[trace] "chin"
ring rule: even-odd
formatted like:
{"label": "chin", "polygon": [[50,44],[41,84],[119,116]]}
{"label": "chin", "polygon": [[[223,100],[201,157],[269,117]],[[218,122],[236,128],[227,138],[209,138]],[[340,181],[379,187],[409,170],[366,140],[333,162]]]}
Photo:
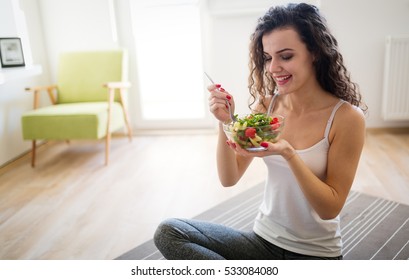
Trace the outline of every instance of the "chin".
{"label": "chin", "polygon": [[279,89],[278,92],[279,95],[286,95],[290,93],[292,91],[288,91],[284,89],[282,90]]}

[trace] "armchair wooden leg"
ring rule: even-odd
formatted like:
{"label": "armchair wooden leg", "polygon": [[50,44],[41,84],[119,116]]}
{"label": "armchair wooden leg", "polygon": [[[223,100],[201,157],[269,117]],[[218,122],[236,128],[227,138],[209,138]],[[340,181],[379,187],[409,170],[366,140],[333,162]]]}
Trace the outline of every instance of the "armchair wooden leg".
{"label": "armchair wooden leg", "polygon": [[105,149],[106,147],[105,156],[105,165],[107,166],[109,161],[109,157],[110,145],[111,137],[111,133],[107,133],[106,138],[106,145]]}
{"label": "armchair wooden leg", "polygon": [[123,90],[125,89],[120,89],[120,97],[121,103],[120,101],[123,110],[124,116],[125,121],[128,133],[128,137],[130,142],[132,141],[132,130],[131,128],[129,114],[126,105],[125,106],[123,99],[124,101],[124,94]]}
{"label": "armchair wooden leg", "polygon": [[128,133],[128,137],[130,142],[132,141],[132,131],[129,118],[128,112],[125,106],[123,106],[124,116],[127,129]]}
{"label": "armchair wooden leg", "polygon": [[132,131],[131,126],[130,124],[128,115],[126,113],[126,117],[125,117],[127,128],[129,141],[131,142],[132,140]]}
{"label": "armchair wooden leg", "polygon": [[111,121],[112,109],[112,105],[114,101],[115,90],[113,89],[109,89],[108,109],[108,111],[107,128],[106,133],[106,148],[105,163],[106,167],[108,164],[109,158],[109,154],[111,135]]}
{"label": "armchair wooden leg", "polygon": [[31,165],[34,169],[35,166],[35,162],[36,148],[36,140],[33,140],[32,143],[32,154]]}

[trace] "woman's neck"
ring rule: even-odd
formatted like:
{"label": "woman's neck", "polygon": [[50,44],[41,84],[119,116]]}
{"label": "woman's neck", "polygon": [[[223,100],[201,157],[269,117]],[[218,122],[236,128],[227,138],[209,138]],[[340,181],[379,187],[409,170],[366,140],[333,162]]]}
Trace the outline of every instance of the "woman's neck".
{"label": "woman's neck", "polygon": [[301,115],[311,111],[318,110],[328,106],[334,102],[335,97],[325,91],[320,87],[313,87],[309,89],[305,88],[302,90],[285,95],[283,99],[286,108],[296,114]]}

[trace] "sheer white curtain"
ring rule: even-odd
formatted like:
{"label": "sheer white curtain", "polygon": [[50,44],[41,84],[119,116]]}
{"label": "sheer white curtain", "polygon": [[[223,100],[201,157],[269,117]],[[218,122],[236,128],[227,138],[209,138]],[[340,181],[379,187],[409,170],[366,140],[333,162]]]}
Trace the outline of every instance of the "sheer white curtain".
{"label": "sheer white curtain", "polygon": [[133,29],[135,34],[139,85],[139,94],[141,121],[152,126],[160,128],[164,123],[168,127],[173,128],[203,126],[209,123],[206,104],[205,87],[203,75],[202,55],[201,14],[199,0],[163,0],[159,1],[145,0],[143,1],[133,1],[132,9]]}

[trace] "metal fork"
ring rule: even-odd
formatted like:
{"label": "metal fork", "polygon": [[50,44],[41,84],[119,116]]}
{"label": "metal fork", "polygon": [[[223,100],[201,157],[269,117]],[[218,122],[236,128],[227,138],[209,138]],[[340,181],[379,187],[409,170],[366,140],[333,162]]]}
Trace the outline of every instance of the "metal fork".
{"label": "metal fork", "polygon": [[[233,113],[229,102],[227,100],[225,101],[228,108],[228,110],[230,117],[234,123],[236,121],[236,117],[234,115],[234,113]],[[212,84],[216,84],[215,83],[211,77],[205,72],[204,73],[209,80]]]}

